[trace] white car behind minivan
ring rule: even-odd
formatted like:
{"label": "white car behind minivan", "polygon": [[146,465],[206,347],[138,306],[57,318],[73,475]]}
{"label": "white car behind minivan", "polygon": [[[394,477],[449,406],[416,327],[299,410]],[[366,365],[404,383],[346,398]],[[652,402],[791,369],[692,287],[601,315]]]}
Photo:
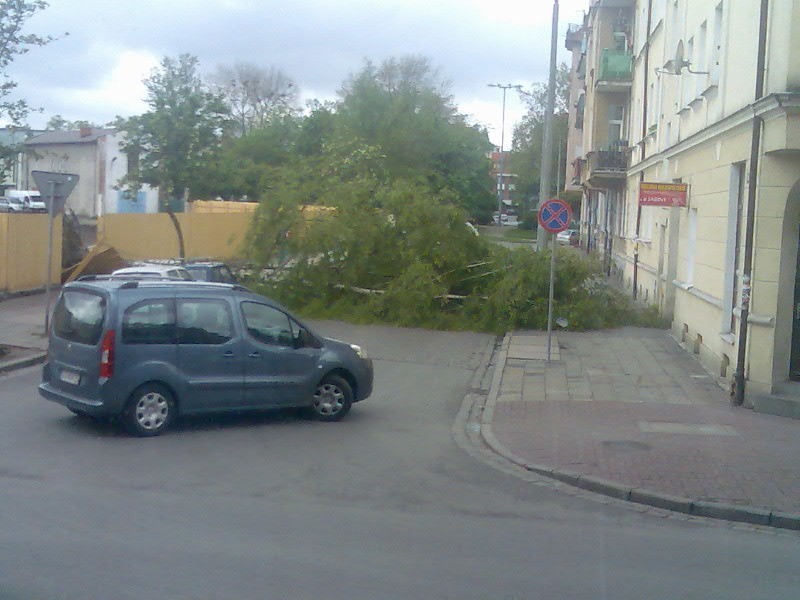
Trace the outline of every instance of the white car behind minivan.
{"label": "white car behind minivan", "polygon": [[33,190],[6,190],[6,197],[13,199],[18,199],[26,210],[37,212],[47,212],[47,206],[43,200],[39,191]]}

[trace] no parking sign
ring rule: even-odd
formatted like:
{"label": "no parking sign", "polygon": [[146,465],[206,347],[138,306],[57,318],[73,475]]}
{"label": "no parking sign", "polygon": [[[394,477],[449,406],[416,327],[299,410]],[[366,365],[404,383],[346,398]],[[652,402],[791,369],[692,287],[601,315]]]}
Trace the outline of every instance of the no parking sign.
{"label": "no parking sign", "polygon": [[569,224],[572,219],[572,211],[570,206],[564,201],[560,199],[552,199],[543,203],[539,210],[538,217],[539,224],[547,231],[551,233],[558,233],[569,228]]}

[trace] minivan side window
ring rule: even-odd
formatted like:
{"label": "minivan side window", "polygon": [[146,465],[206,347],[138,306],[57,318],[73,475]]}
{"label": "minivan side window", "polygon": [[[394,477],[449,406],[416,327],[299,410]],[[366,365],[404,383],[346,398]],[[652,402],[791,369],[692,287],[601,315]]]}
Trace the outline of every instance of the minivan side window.
{"label": "minivan side window", "polygon": [[53,331],[58,337],[68,341],[91,345],[95,345],[99,342],[102,332],[106,309],[106,302],[102,296],[87,291],[69,290],[63,293],[56,306],[53,315]]}
{"label": "minivan side window", "polygon": [[174,344],[176,340],[176,320],[172,300],[148,300],[137,303],[126,309],[123,316],[122,333],[122,343],[127,344]]}
{"label": "minivan side window", "polygon": [[294,338],[289,318],[284,312],[263,304],[252,302],[243,302],[241,306],[243,315],[247,330],[251,337],[264,344],[294,347]]}
{"label": "minivan side window", "polygon": [[177,307],[178,340],[180,344],[223,344],[233,339],[233,329],[232,316],[227,302],[223,300],[207,299],[178,299]]}

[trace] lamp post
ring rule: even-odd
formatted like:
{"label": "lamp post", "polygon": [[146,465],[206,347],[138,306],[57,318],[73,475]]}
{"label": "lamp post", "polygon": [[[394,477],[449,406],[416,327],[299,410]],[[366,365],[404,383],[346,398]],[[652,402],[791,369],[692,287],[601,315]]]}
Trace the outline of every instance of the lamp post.
{"label": "lamp post", "polygon": [[[553,117],[555,100],[556,70],[556,59],[558,35],[559,4],[558,0],[554,0],[553,7],[551,37],[550,64],[549,82],[547,91],[546,108],[544,119],[544,139],[543,143],[540,176],[539,208],[546,202],[550,193],[551,177],[551,165]],[[537,249],[543,251],[546,247],[548,235],[541,227],[537,233]]]}
{"label": "lamp post", "polygon": [[502,89],[503,93],[502,100],[501,127],[500,163],[500,167],[497,178],[498,210],[498,225],[501,225],[502,204],[503,200],[502,179],[505,172],[504,136],[505,128],[505,114],[506,94],[507,90],[512,89],[520,90],[522,86],[511,84],[489,84],[487,86]]}

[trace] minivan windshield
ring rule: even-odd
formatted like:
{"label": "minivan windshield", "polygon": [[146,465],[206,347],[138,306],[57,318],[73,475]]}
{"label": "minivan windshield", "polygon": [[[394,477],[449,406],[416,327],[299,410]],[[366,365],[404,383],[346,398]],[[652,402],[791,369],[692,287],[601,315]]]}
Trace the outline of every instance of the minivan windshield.
{"label": "minivan windshield", "polygon": [[56,336],[65,340],[84,344],[95,345],[99,342],[102,331],[106,305],[105,300],[102,296],[86,291],[70,290],[63,293],[56,306],[53,317],[53,331]]}

